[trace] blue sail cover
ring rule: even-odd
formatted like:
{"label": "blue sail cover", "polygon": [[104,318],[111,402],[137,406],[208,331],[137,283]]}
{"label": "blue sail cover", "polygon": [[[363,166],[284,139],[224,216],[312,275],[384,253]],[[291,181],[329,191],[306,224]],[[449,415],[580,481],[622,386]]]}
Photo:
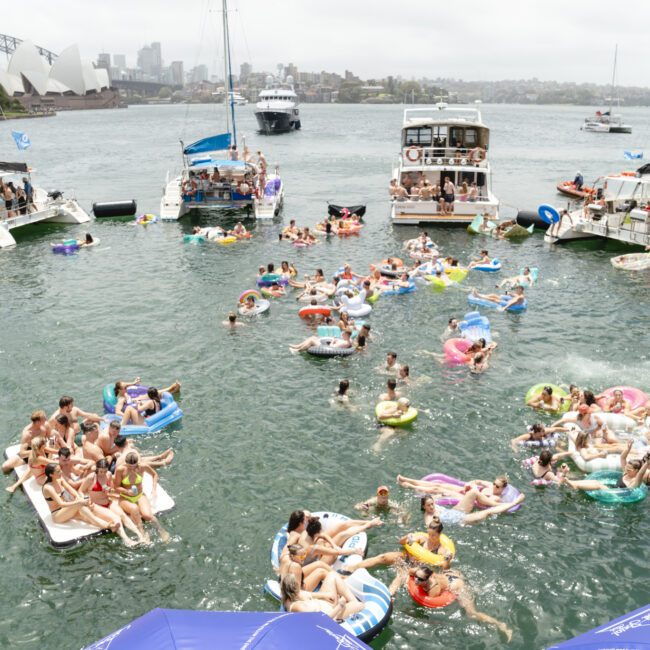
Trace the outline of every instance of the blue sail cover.
{"label": "blue sail cover", "polygon": [[231,133],[224,133],[217,135],[208,137],[195,142],[185,147],[183,153],[186,155],[225,150],[229,148],[231,144]]}
{"label": "blue sail cover", "polygon": [[568,641],[553,646],[548,650],[650,650],[650,604],[649,604]]}
{"label": "blue sail cover", "polygon": [[84,650],[187,650],[283,650],[300,647],[316,650],[336,650],[340,648],[351,650],[370,650],[369,646],[349,634],[329,617],[322,613],[250,612],[223,612],[165,609],[157,608],[89,646]]}

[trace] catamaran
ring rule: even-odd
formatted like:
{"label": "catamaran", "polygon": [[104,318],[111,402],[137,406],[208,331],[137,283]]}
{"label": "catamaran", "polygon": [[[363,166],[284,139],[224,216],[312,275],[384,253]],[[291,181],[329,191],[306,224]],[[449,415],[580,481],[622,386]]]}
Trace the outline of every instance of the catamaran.
{"label": "catamaran", "polygon": [[277,165],[273,173],[268,172],[265,160],[261,158],[254,162],[244,139],[241,153],[237,148],[237,135],[235,115],[235,95],[232,82],[227,4],[227,0],[223,0],[224,78],[228,80],[228,92],[224,93],[226,132],[209,136],[186,145],[182,141],[182,172],[170,179],[168,174],[160,206],[160,216],[162,220],[175,221],[194,210],[209,211],[219,210],[252,212],[259,219],[269,219],[277,215],[282,207],[284,188]]}

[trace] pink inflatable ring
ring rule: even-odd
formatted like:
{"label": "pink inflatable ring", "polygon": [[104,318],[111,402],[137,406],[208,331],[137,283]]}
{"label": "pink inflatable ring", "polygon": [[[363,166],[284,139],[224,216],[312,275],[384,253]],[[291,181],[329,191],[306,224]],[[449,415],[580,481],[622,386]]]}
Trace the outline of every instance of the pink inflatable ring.
{"label": "pink inflatable ring", "polygon": [[467,339],[459,338],[451,338],[446,341],[443,346],[446,362],[454,364],[465,364],[471,362],[471,357],[465,353],[473,344],[473,342]]}
{"label": "pink inflatable ring", "polygon": [[631,410],[634,410],[647,404],[648,400],[648,395],[638,388],[627,386],[616,386],[607,389],[602,392],[602,397],[598,401],[599,406],[604,409],[608,400],[613,397],[615,391],[619,390],[623,393],[623,398],[629,402]]}

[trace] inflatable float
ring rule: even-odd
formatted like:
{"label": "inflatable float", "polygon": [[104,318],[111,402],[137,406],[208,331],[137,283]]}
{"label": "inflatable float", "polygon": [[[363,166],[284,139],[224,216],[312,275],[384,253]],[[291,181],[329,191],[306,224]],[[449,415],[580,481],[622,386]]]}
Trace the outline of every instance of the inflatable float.
{"label": "inflatable float", "polygon": [[206,236],[202,234],[187,234],[183,236],[183,242],[185,243],[198,244],[206,242]]}
{"label": "inflatable float", "polygon": [[[121,434],[126,436],[133,435],[144,435],[156,433],[172,423],[182,418],[183,412],[175,401],[173,397],[170,393],[164,392],[161,397],[161,409],[157,413],[145,418],[143,425],[129,424],[123,425],[120,430]],[[113,412],[105,415],[104,420],[99,427],[103,430],[108,427],[108,423],[113,420],[121,422],[122,416],[117,415]]]}
{"label": "inflatable float", "polygon": [[[440,482],[460,487],[466,487],[470,484],[453,477],[439,473],[433,473],[422,478],[423,481]],[[500,497],[501,503],[510,503],[517,499],[521,493],[515,487],[508,483]],[[458,504],[459,499],[455,497],[445,497],[441,498],[436,498],[436,504],[443,506],[454,506]],[[513,513],[520,509],[522,504],[517,504],[507,511]]]}
{"label": "inflatable float", "polygon": [[[239,300],[238,313],[243,316],[255,316],[266,312],[270,307],[270,301],[263,298],[259,292],[255,290],[246,290],[240,295]],[[252,311],[244,310],[244,304],[249,297],[253,298],[256,306]]]}
{"label": "inflatable float", "polygon": [[502,266],[500,261],[496,257],[488,263],[484,264],[480,264],[470,267],[470,271],[471,270],[486,272],[497,272],[501,270]]}
{"label": "inflatable float", "polygon": [[568,450],[570,453],[570,458],[579,470],[586,473],[601,471],[620,471],[621,467],[620,462],[620,454],[609,454],[604,458],[596,458],[586,461],[576,449],[573,435],[568,435]]}
{"label": "inflatable float", "polygon": [[641,271],[650,269],[650,253],[636,253],[632,254],[628,254],[615,257],[610,259],[611,264],[617,269],[631,271]]}
{"label": "inflatable float", "polygon": [[[271,548],[270,557],[272,566],[275,571],[279,571],[280,561],[280,557],[287,541],[287,523],[275,534]],[[319,517],[321,522],[323,531],[327,533],[330,528],[335,525],[351,519],[346,516],[338,513],[326,511],[312,512],[312,517]],[[366,532],[361,532],[349,538],[342,544],[342,549],[349,550],[362,549],[364,557],[367,550],[368,541]],[[332,566],[334,570],[349,570],[354,561],[355,556],[346,555],[339,556]]]}
{"label": "inflatable float", "polygon": [[320,339],[320,345],[310,347],[306,350],[311,356],[326,357],[333,357],[350,356],[356,351],[354,347],[344,348],[332,346],[334,339],[325,337]]}
{"label": "inflatable float", "polygon": [[257,287],[271,287],[275,283],[285,287],[288,283],[288,279],[280,274],[267,274],[269,273],[263,275],[257,279]]}
{"label": "inflatable float", "polygon": [[418,414],[418,410],[411,406],[410,406],[406,412],[399,417],[394,417],[386,419],[383,419],[379,416],[389,407],[394,407],[397,403],[393,401],[382,401],[377,404],[375,411],[376,416],[380,423],[386,425],[394,427],[406,426],[417,418]]}
{"label": "inflatable float", "polygon": [[80,246],[75,238],[71,240],[67,240],[60,243],[50,243],[51,250],[54,254],[58,254],[69,255],[74,253],[79,252]]}
{"label": "inflatable float", "polygon": [[[388,588],[380,581],[369,574],[366,569],[357,569],[346,580],[346,584],[357,599],[365,604],[364,609],[341,622],[341,627],[351,634],[363,641],[368,641],[377,635],[387,623],[392,613],[392,600]],[[270,595],[279,601],[281,600],[280,586],[278,580],[268,580],[263,589]],[[343,648],[339,639],[339,647]]]}
{"label": "inflatable float", "polygon": [[456,365],[469,363],[471,360],[471,356],[465,353],[473,345],[473,341],[463,338],[452,338],[445,341],[443,348],[445,356],[445,360],[447,363]]}
{"label": "inflatable float", "polygon": [[461,333],[462,338],[468,339],[470,341],[475,342],[482,338],[486,341],[487,345],[492,342],[492,338],[489,319],[475,310],[474,312],[469,312],[464,315],[463,320],[459,322],[458,327]]}
{"label": "inflatable float", "polygon": [[[53,521],[48,505],[36,480],[33,476],[24,483],[22,487],[29,501],[36,512],[40,523],[46,534],[52,546],[59,548],[68,547],[108,531],[104,530],[101,531],[81,521],[72,521],[60,524]],[[173,500],[159,483],[157,487],[155,498],[152,494],[152,479],[149,474],[143,473],[143,491],[149,497],[154,515],[171,510],[175,505]],[[16,444],[6,448],[5,457],[9,458],[19,453],[20,445]],[[28,469],[26,463],[13,470],[17,478],[21,478]]]}
{"label": "inflatable float", "polygon": [[622,475],[621,471],[602,470],[594,472],[587,477],[587,479],[597,480],[606,485],[611,487],[606,490],[600,490],[586,491],[587,496],[601,503],[613,505],[636,503],[645,499],[648,492],[648,487],[644,484],[636,488],[617,488],[616,486]]}
{"label": "inflatable float", "polygon": [[401,287],[385,290],[380,293],[384,296],[388,296],[401,295],[414,292],[417,288],[415,283],[413,280],[409,280],[407,287],[399,286]]}
{"label": "inflatable float", "polygon": [[615,391],[621,391],[624,399],[628,401],[632,410],[645,406],[649,399],[647,394],[638,388],[627,386],[617,386],[606,389],[602,393],[602,397],[596,401],[600,407],[604,409],[609,399],[613,397]]}
{"label": "inflatable float", "polygon": [[[433,566],[439,566],[445,562],[445,557],[429,550],[423,547],[420,543],[415,542],[411,544],[407,543],[403,545],[405,550],[416,560],[421,563]],[[454,543],[448,536],[443,533],[440,537],[441,546],[453,557],[456,551]],[[426,533],[421,532],[420,534],[426,535]]]}
{"label": "inflatable float", "polygon": [[155,223],[159,220],[158,216],[153,214],[142,214],[135,218],[135,223],[141,225],[147,225]]}
{"label": "inflatable float", "polygon": [[[512,298],[512,296],[504,295],[500,297],[501,299],[499,305],[492,301],[481,298],[470,293],[468,296],[468,304],[496,309],[505,307]],[[525,298],[523,303],[512,306],[505,310],[513,313],[525,311],[527,309],[528,303]]]}
{"label": "inflatable float", "polygon": [[556,208],[548,204],[543,204],[538,207],[538,213],[539,217],[545,224],[550,225],[557,223],[560,219],[559,213]]}
{"label": "inflatable float", "polygon": [[350,317],[357,318],[364,317],[370,314],[372,310],[372,306],[365,302],[366,296],[366,291],[362,290],[359,294],[350,298],[346,295],[341,295],[340,298],[342,307],[341,308],[341,312],[347,312]]}
{"label": "inflatable float", "polygon": [[423,606],[430,608],[440,608],[448,606],[456,600],[457,596],[449,590],[447,590],[434,597],[430,596],[424,589],[415,583],[414,575],[411,575],[408,580],[407,585],[407,589],[410,595],[415,602]]}
{"label": "inflatable float", "polygon": [[309,318],[313,316],[322,316],[327,317],[331,315],[331,307],[324,305],[308,305],[303,307],[299,310],[298,314],[301,319],[305,319]]}
{"label": "inflatable float", "polygon": [[551,414],[567,413],[571,405],[570,395],[564,389],[557,385],[548,382],[546,383],[539,383],[529,388],[524,398],[526,404],[532,399],[539,396],[543,392],[544,387],[549,386],[552,390],[552,394],[561,398],[564,398],[564,402],[561,403],[559,408],[555,411],[547,411],[541,410],[541,412],[547,412]]}
{"label": "inflatable float", "polygon": [[469,272],[468,268],[449,266],[444,267],[444,271],[449,277],[453,282],[459,283],[466,278]]}

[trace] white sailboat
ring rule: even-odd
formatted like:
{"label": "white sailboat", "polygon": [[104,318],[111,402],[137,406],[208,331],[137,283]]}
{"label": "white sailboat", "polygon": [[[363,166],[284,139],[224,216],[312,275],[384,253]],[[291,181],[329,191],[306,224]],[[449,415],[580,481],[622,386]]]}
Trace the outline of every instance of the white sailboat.
{"label": "white sailboat", "polygon": [[168,175],[160,205],[160,216],[162,220],[176,221],[193,210],[245,210],[248,216],[252,212],[257,218],[264,219],[277,215],[283,203],[284,189],[277,167],[274,174],[267,173],[266,164],[254,163],[244,140],[241,154],[237,148],[237,134],[235,116],[235,94],[232,83],[227,0],[222,0],[224,53],[224,78],[228,80],[224,101],[226,124],[226,132],[200,139],[188,145],[182,144],[182,172],[170,179]]}
{"label": "white sailboat", "polygon": [[[611,89],[609,100],[609,110],[604,112],[596,111],[594,116],[586,118],[581,128],[582,130],[601,133],[632,133],[631,126],[624,124],[620,114],[614,114],[613,109],[614,98],[616,87],[617,53],[617,47],[616,45],[614,60]],[[617,95],[617,104],[620,110],[620,100]]]}

